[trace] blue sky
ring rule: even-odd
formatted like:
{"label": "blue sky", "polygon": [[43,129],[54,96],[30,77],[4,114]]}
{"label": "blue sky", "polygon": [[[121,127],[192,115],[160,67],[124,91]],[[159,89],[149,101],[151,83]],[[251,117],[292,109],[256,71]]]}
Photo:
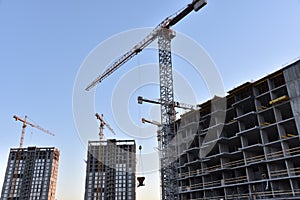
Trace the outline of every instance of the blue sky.
{"label": "blue sky", "polygon": [[[21,117],[27,115],[36,123],[56,134],[54,138],[34,129],[27,127],[25,139],[25,146],[35,145],[40,146],[57,146],[61,152],[61,157],[57,190],[57,199],[71,200],[76,199],[83,199],[85,174],[86,142],[79,137],[73,117],[72,96],[76,78],[85,59],[98,44],[119,33],[137,28],[154,27],[164,19],[189,3],[191,1],[161,1],[157,0],[147,1],[132,0],[128,1],[104,1],[96,0],[84,1],[80,0],[48,1],[28,0],[24,1],[12,0],[0,0],[0,64],[1,68],[0,89],[1,93],[0,116],[0,188],[2,186],[9,148],[18,146],[21,132],[21,122],[15,122],[12,117],[15,113]],[[283,1],[277,0],[254,0],[250,1],[232,0],[225,1],[213,0],[208,0],[208,5],[197,13],[192,13],[172,28],[190,37],[203,47],[214,62],[222,78],[225,90],[227,91],[246,81],[256,80],[278,69],[283,65],[295,59],[300,56],[300,0],[294,0]],[[113,77],[109,77],[102,85],[97,87],[95,98],[95,112],[104,113],[112,128],[119,134],[116,138],[128,138],[121,130],[111,113],[110,97],[115,84],[121,74],[117,74]],[[159,183],[157,179],[157,173],[147,174],[146,187],[136,189],[139,199],[158,199]],[[157,61],[156,52],[148,51],[141,54],[131,62],[124,66],[124,72],[131,69],[135,66]],[[153,109],[148,106],[134,110],[135,104],[131,99],[129,106],[132,110],[132,120],[138,120],[141,114],[148,112]],[[144,94],[151,98],[158,98],[157,87],[142,87],[132,95]],[[148,140],[140,140],[136,143],[144,145],[146,151],[152,151],[156,144],[155,137]],[[197,89],[198,85],[191,85],[197,90],[196,98],[198,103],[211,97],[206,91],[202,92]],[[97,139],[98,130],[95,118],[92,126],[88,131],[92,140]],[[174,59],[174,68],[179,65],[185,65],[183,61]],[[107,137],[112,137],[107,130]],[[203,84],[203,80],[199,80],[199,84]],[[91,112],[91,119],[93,118],[94,112]],[[118,47],[117,43],[113,48],[108,50]],[[189,76],[188,72],[182,74]]]}

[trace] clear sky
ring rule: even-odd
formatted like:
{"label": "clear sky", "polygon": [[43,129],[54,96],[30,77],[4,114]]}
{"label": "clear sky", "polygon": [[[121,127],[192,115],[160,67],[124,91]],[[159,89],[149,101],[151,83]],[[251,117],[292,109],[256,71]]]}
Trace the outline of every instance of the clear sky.
{"label": "clear sky", "polygon": [[[34,122],[56,134],[55,138],[30,127],[26,128],[25,146],[56,146],[61,150],[61,156],[57,188],[57,199],[62,200],[83,199],[84,191],[86,148],[87,140],[97,140],[98,126],[93,112],[104,113],[105,117],[117,134],[116,138],[131,138],[143,133],[124,134],[119,122],[111,110],[114,109],[112,90],[117,91],[116,84],[122,73],[111,76],[91,94],[95,94],[95,109],[90,114],[93,123],[84,138],[74,120],[72,98],[76,78],[84,61],[96,46],[114,35],[136,28],[154,27],[167,17],[188,4],[190,0],[176,1],[167,1],[155,0],[149,1],[131,0],[125,1],[75,0],[53,1],[23,0],[0,0],[0,64],[1,68],[0,89],[1,93],[0,112],[0,188],[2,188],[8,154],[11,147],[18,147],[21,130],[21,122],[15,122],[12,116],[16,114],[22,117],[27,114]],[[300,0],[253,0],[249,1],[235,0],[208,0],[208,5],[197,13],[192,13],[172,28],[188,36],[201,45],[214,62],[223,82],[225,90],[227,91],[247,81],[255,80],[268,74],[300,56]],[[147,105],[138,108],[134,98],[141,93],[149,98],[158,98],[157,86],[145,86],[131,93],[128,106],[132,120],[143,128],[139,121],[141,116],[150,111],[156,113],[154,120],[159,120],[158,109]],[[159,198],[159,184],[157,172],[146,173],[146,187],[137,189],[138,199],[150,200]],[[148,50],[123,67],[125,72],[139,65],[157,62],[157,52]],[[137,140],[137,144],[145,146],[143,152],[155,152],[155,136]],[[196,92],[196,102],[199,103],[212,97],[209,93],[198,89],[199,85],[203,85],[203,80],[199,80],[199,84],[190,85]],[[193,72],[180,72],[180,66],[186,63],[175,58],[173,67],[189,79]],[[120,48],[118,44],[108,48],[107,52]],[[147,77],[137,72],[141,82]],[[175,92],[180,100],[180,90],[175,88]],[[107,137],[113,137],[106,128]],[[150,130],[155,134],[155,126]],[[104,51],[100,56],[107,57]],[[81,105],[80,109],[85,109],[85,105]],[[117,104],[123,100],[118,98]],[[91,77],[96,77],[99,71]]]}

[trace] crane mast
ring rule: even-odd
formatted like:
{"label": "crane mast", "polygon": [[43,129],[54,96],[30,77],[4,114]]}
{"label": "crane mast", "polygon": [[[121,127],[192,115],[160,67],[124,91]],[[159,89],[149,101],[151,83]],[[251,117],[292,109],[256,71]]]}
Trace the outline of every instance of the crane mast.
{"label": "crane mast", "polygon": [[111,65],[105,71],[86,87],[87,92],[96,85],[101,82],[124,64],[144,49],[157,38],[158,40],[159,64],[160,93],[161,107],[161,125],[162,123],[160,147],[162,147],[161,152],[160,165],[161,163],[161,183],[162,191],[161,189],[162,200],[175,200],[179,199],[178,190],[178,181],[176,161],[176,146],[170,145],[171,142],[175,135],[175,125],[174,121],[176,114],[173,106],[168,105],[174,105],[174,98],[173,79],[172,70],[171,47],[171,41],[175,36],[175,32],[170,28],[194,10],[194,11],[198,11],[207,4],[207,0],[193,0],[193,2],[187,5],[183,10],[172,17],[168,17],[163,21],[148,35],[140,42],[127,52]]}

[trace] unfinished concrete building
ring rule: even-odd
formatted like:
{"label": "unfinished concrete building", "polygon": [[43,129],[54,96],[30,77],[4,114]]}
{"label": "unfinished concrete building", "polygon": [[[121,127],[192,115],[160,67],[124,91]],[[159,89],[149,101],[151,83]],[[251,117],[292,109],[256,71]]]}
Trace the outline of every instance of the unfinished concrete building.
{"label": "unfinished concrete building", "polygon": [[59,155],[60,155],[59,150],[53,147],[29,147],[27,148],[12,148],[10,151],[4,182],[1,195],[1,200],[15,200],[19,199],[38,200],[54,200],[56,191],[56,183],[58,171]]}
{"label": "unfinished concrete building", "polygon": [[[179,195],[182,200],[195,199],[300,199],[300,142],[299,138],[300,126],[300,59],[279,70],[255,82],[248,82],[228,92],[226,98],[215,98],[202,104],[200,110],[187,113],[177,122],[179,149],[180,154],[178,170],[179,176]],[[226,108],[222,108],[223,102],[226,102]]]}
{"label": "unfinished concrete building", "polygon": [[111,140],[95,141],[90,141],[88,144],[88,149],[86,173],[85,194],[84,199],[87,200],[135,200],[136,198],[135,186],[136,158],[136,145],[134,140],[121,140],[109,139]]}

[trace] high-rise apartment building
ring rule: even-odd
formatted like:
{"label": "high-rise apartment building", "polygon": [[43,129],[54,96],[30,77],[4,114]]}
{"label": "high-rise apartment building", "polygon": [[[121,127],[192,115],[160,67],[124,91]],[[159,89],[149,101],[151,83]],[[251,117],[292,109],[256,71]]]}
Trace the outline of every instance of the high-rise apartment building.
{"label": "high-rise apartment building", "polygon": [[136,145],[134,140],[121,140],[109,139],[111,140],[99,141],[90,141],[88,144],[87,165],[86,170],[85,194],[84,198],[86,200],[135,200],[136,197],[135,186],[136,158]]}
{"label": "high-rise apartment building", "polygon": [[60,155],[59,150],[53,147],[29,147],[27,148],[12,148],[9,155],[5,177],[1,195],[1,200],[55,200],[56,184],[58,171],[59,155]]}
{"label": "high-rise apartment building", "polygon": [[216,199],[300,199],[300,76],[300,59],[279,70],[254,82],[248,82],[228,92],[227,98],[220,98],[216,97],[200,105],[201,109],[184,114],[181,119],[177,121],[179,153],[180,152],[178,169],[179,177],[179,195],[181,200],[196,199],[205,199],[209,200]]}

